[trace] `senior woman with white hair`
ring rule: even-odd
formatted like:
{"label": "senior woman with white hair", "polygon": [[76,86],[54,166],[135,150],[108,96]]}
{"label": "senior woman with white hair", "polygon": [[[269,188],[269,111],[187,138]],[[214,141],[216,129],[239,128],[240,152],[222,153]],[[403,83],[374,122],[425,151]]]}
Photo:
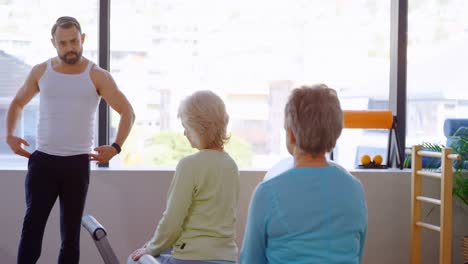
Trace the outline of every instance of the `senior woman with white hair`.
{"label": "senior woman with white hair", "polygon": [[306,86],[293,90],[285,107],[285,124],[287,145],[294,158],[294,167],[273,178],[260,183],[257,187],[251,201],[240,259],[240,264],[287,263],[329,263],[352,264],[361,263],[367,228],[367,209],[363,187],[358,180],[342,168],[327,162],[325,154],[334,147],[343,127],[343,115],[336,92],[323,84]]}
{"label": "senior woman with white hair", "polygon": [[222,100],[219,96],[210,91],[198,91],[182,101],[178,113],[184,128],[184,133],[191,145],[200,151],[184,158],[178,164],[168,194],[166,209],[158,225],[153,237],[141,248],[136,250],[130,255],[128,263],[135,263],[142,255],[147,254],[154,256],[163,264],[197,264],[212,263],[223,264],[236,262],[238,249],[235,240],[235,228],[239,189],[239,174],[237,165],[231,157],[224,150],[224,145],[228,139],[226,131],[229,118]]}

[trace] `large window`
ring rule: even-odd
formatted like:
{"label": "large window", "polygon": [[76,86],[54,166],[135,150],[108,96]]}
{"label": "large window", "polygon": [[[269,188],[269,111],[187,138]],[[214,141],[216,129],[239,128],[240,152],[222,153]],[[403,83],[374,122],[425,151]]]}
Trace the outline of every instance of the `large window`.
{"label": "large window", "polygon": [[[142,1],[114,0],[111,4],[111,51],[110,70],[120,87],[133,104],[137,115],[137,121],[121,155],[110,166],[173,166],[180,157],[193,151],[182,135],[182,128],[176,116],[178,106],[182,98],[197,90],[211,89],[223,97],[229,112],[232,137],[227,149],[241,167],[269,167],[280,158],[286,156],[283,122],[283,108],[290,90],[296,85],[323,82],[338,90],[343,109],[388,109],[389,85],[390,1],[369,0],[363,1],[242,0],[238,1],[225,0],[179,1],[170,0]],[[357,154],[365,152],[386,155],[387,131],[355,131],[344,131],[334,156],[346,166],[351,167],[355,164]],[[111,113],[111,140],[115,137],[118,115]]]}
{"label": "large window", "polygon": [[468,118],[468,74],[468,18],[468,1],[462,0],[409,0],[409,6],[408,23],[409,27],[408,38],[408,81],[407,88],[408,92],[407,111],[407,145],[419,144],[423,142],[440,143],[445,144],[446,139],[443,133],[443,126],[445,118]]}
{"label": "large window", "polygon": [[[26,165],[26,159],[13,155],[9,148],[5,143],[5,120],[7,108],[16,92],[20,88],[31,68],[35,65],[43,62],[51,57],[56,56],[56,52],[50,41],[50,30],[56,19],[61,16],[67,15],[76,17],[80,21],[83,32],[88,33],[84,46],[84,56],[94,61],[97,57],[97,42],[98,38],[97,25],[97,14],[98,0],[86,0],[74,1],[72,5],[69,1],[51,0],[39,1],[31,0],[9,0],[0,2],[0,132],[0,163],[3,167],[5,163],[12,167]],[[38,102],[38,98],[34,98],[25,109],[17,130],[17,135],[26,139],[30,144],[29,151],[35,149]]]}

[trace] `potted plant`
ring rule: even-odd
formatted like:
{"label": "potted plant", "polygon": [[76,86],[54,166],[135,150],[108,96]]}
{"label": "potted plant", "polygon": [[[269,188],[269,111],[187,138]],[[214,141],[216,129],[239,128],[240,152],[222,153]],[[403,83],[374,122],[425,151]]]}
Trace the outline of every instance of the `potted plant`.
{"label": "potted plant", "polygon": [[[454,164],[455,171],[453,177],[453,195],[461,201],[460,208],[463,212],[468,212],[468,179],[467,175],[468,163],[468,127],[459,127],[456,131],[450,138],[451,143],[450,146],[453,149],[454,153],[458,153],[461,157],[461,161],[455,161]],[[468,263],[468,234],[465,234],[462,240],[462,249],[463,263]],[[464,225],[468,225],[468,223],[464,223]]]}
{"label": "potted plant", "polygon": [[[428,169],[437,169],[440,167],[441,163],[440,159],[436,158],[427,157],[423,157],[422,164],[423,168]],[[441,152],[443,147],[446,147],[442,144],[436,143],[423,142],[421,145],[423,150],[428,151],[437,152]],[[411,168],[411,156],[409,153],[405,158],[403,165],[404,168]]]}

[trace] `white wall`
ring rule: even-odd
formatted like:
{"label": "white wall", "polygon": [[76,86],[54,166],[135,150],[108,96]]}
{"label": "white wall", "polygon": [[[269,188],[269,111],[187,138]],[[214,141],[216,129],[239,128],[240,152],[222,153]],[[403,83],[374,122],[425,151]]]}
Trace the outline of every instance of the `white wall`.
{"label": "white wall", "polygon": [[[124,263],[129,253],[140,246],[150,238],[165,207],[166,194],[172,175],[171,171],[119,171],[103,169],[93,171],[85,213],[94,215],[104,226],[108,232],[109,239],[120,260]],[[410,193],[410,171],[388,170],[389,171],[363,171],[353,172],[363,183],[366,191],[369,215],[368,237],[365,250],[364,263],[408,263],[409,257]],[[24,197],[24,179],[25,171],[19,170],[0,171],[0,263],[15,263],[18,242],[25,208]],[[241,243],[247,210],[251,195],[256,185],[262,178],[265,173],[258,171],[243,171],[241,175],[241,190],[238,223],[238,242]],[[42,255],[39,264],[56,263],[60,243],[58,211],[57,205],[51,213],[44,238]],[[81,240],[81,263],[101,263],[97,250],[87,232],[83,229]],[[438,240],[436,235],[425,233],[423,250],[427,257],[426,264],[437,263]]]}

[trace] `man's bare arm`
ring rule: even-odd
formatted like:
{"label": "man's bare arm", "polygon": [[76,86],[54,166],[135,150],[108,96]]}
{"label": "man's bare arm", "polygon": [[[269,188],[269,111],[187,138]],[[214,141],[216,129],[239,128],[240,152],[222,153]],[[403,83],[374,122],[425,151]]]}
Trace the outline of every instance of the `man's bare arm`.
{"label": "man's bare arm", "polygon": [[22,113],[23,109],[32,99],[39,91],[38,80],[42,75],[46,67],[45,63],[34,66],[26,79],[25,83],[23,85],[18,91],[16,95],[13,99],[9,107],[7,112],[6,125],[6,142],[15,154],[29,158],[30,154],[29,152],[22,148],[22,144],[29,146],[29,143],[23,139],[14,135],[15,132]]}
{"label": "man's bare arm", "polygon": [[[102,97],[109,105],[113,109],[120,114],[120,119],[116,137],[114,142],[121,146],[123,145],[131,130],[135,119],[135,115],[132,106],[125,96],[118,88],[111,75],[106,71],[99,68],[94,68],[91,74],[93,80],[99,93]],[[112,147],[108,146],[100,146],[95,149],[98,153],[97,155],[91,154],[92,159],[98,160],[98,164],[104,163],[111,159],[115,155],[117,154],[116,150]]]}

